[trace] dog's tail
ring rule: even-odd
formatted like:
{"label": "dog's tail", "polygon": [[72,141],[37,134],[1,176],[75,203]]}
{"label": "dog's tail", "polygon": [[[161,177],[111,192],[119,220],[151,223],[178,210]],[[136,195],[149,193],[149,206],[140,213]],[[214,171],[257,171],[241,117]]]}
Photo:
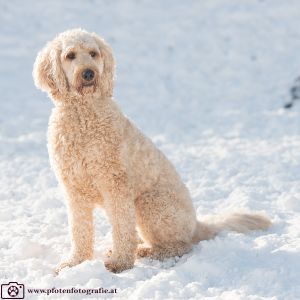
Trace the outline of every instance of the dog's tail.
{"label": "dog's tail", "polygon": [[246,233],[252,230],[264,230],[268,229],[271,225],[271,221],[265,216],[261,214],[255,213],[235,213],[230,215],[222,217],[218,217],[216,221],[208,222],[202,222],[198,221],[196,229],[193,237],[193,241],[195,244],[203,240],[207,240],[213,238],[220,232],[224,230],[233,231],[241,233]]}

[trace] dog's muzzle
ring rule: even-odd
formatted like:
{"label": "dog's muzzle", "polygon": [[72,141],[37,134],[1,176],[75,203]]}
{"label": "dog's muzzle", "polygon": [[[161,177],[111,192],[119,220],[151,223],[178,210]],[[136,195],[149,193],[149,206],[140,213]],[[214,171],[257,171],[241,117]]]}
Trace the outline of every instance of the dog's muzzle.
{"label": "dog's muzzle", "polygon": [[96,80],[96,72],[91,69],[86,69],[82,71],[81,76],[81,88],[93,86],[95,86]]}
{"label": "dog's muzzle", "polygon": [[74,85],[78,93],[82,95],[87,94],[95,93],[96,92],[99,78],[99,74],[97,69],[93,69],[92,67],[86,67],[88,68],[81,69],[76,72],[75,81]]}

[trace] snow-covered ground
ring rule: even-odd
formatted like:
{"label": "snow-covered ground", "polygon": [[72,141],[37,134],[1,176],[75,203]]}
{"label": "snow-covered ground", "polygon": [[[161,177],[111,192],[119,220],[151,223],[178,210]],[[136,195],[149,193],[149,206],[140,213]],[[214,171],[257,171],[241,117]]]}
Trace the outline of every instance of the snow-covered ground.
{"label": "snow-covered ground", "polygon": [[[277,299],[292,300],[300,297],[300,103],[290,110],[282,109],[283,104],[289,100],[289,89],[294,79],[300,75],[300,2],[296,0],[282,0],[137,1],[58,1],[11,0],[0,2],[0,232],[0,284],[16,280],[27,288],[99,288],[117,288],[117,294],[107,294],[102,297],[128,299]],[[187,255],[161,262],[144,259],[137,261],[135,268],[117,275],[107,272],[102,264],[105,250],[111,243],[110,227],[102,211],[96,211],[96,246],[94,260],[64,271],[57,277],[53,276],[53,267],[67,254],[70,247],[66,209],[61,191],[49,166],[46,144],[47,124],[52,105],[46,95],[35,89],[31,75],[32,67],[37,51],[60,31],[79,26],[103,36],[113,47],[117,63],[115,96],[124,111],[167,155],[174,163],[190,190],[199,218],[243,208],[265,212],[271,217],[274,224],[270,230],[243,235],[234,233],[224,233],[213,240],[202,242]],[[75,295],[55,295],[61,299],[74,299]],[[95,295],[80,295],[80,299],[95,299]],[[38,298],[27,293],[25,299]],[[51,297],[44,294],[38,297],[44,299]]]}

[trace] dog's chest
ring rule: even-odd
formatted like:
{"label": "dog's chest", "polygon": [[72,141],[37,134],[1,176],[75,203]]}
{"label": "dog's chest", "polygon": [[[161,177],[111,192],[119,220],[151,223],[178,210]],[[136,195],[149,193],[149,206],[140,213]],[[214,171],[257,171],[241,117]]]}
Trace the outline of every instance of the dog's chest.
{"label": "dog's chest", "polygon": [[113,147],[115,137],[112,137],[113,128],[110,119],[105,117],[103,122],[92,110],[75,111],[75,110],[70,112],[54,112],[51,118],[48,134],[49,146],[49,153],[51,162],[59,176],[70,179],[74,181],[86,180],[91,177],[91,181],[103,170],[109,155],[108,146]]}

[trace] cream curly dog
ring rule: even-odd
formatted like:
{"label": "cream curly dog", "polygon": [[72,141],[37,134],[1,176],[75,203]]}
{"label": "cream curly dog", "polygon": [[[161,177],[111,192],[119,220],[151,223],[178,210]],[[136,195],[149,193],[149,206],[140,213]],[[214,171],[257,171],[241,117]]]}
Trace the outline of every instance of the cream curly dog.
{"label": "cream curly dog", "polygon": [[197,221],[196,214],[188,191],[172,164],[154,144],[137,129],[134,124],[123,115],[113,98],[114,61],[110,47],[98,35],[79,29],[75,29],[60,34],[39,53],[35,61],[33,74],[36,86],[48,93],[55,105],[49,122],[48,145],[50,160],[55,173],[67,196],[69,223],[71,227],[72,247],[70,258],[57,268],[57,272],[66,267],[75,265],[93,257],[93,210],[97,204],[104,209],[112,226],[113,244],[112,250],[105,264],[106,268],[113,272],[119,272],[133,267],[136,256],[141,257],[146,256],[161,260],[173,256],[180,256],[191,250],[192,245],[202,240],[214,237],[219,231],[224,229],[245,232],[249,230],[264,229],[269,228],[270,222],[266,217],[256,214],[234,214],[214,224],[208,224]]}

